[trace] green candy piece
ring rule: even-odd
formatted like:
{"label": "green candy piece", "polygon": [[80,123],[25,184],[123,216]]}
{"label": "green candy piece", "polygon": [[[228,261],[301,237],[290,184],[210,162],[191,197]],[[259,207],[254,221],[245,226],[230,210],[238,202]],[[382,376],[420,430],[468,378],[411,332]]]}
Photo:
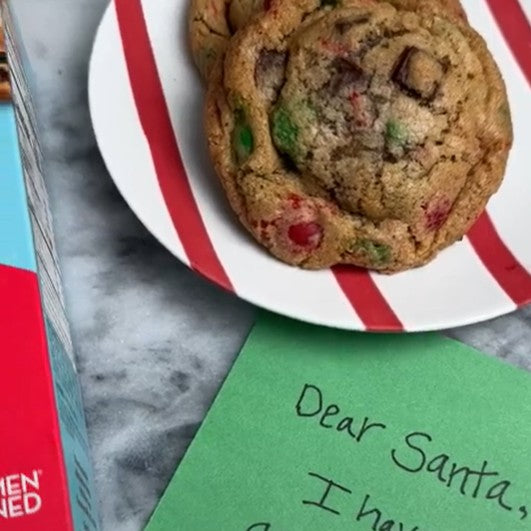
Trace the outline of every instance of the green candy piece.
{"label": "green candy piece", "polygon": [[299,133],[299,128],[293,121],[289,113],[285,107],[281,105],[276,108],[273,113],[271,122],[272,134],[275,145],[281,152],[293,158],[296,156],[298,146],[297,142]]}
{"label": "green candy piece", "polygon": [[239,164],[244,163],[254,151],[254,138],[252,130],[248,123],[243,109],[237,109],[235,113],[235,123],[232,140],[234,153]]}
{"label": "green candy piece", "polygon": [[354,246],[354,251],[359,251],[365,253],[369,258],[371,262],[377,264],[381,265],[386,263],[390,261],[391,255],[391,249],[388,245],[379,243],[368,239],[364,239],[357,242]]}
{"label": "green candy piece", "polygon": [[405,125],[398,121],[393,119],[391,119],[387,122],[386,127],[385,136],[388,143],[398,146],[403,146],[407,143],[408,137],[408,131]]}

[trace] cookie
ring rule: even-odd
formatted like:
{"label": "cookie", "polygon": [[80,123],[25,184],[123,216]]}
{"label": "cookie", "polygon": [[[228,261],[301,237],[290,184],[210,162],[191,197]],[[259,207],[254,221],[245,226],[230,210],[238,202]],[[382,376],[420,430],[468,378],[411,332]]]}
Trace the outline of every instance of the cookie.
{"label": "cookie", "polygon": [[277,4],[233,37],[224,61],[218,62],[210,78],[205,115],[206,132],[212,158],[231,205],[243,225],[265,249],[288,264],[314,269],[347,263],[384,272],[394,272],[419,266],[433,259],[438,252],[464,236],[501,184],[512,140],[512,126],[504,82],[483,40],[474,30],[447,17],[447,13],[425,3],[412,12],[402,5],[365,0],[344,0],[340,8],[314,0],[294,0],[288,4]]}
{"label": "cookie", "polygon": [[[245,26],[254,15],[268,9],[271,5],[271,0],[191,0],[189,15],[189,28],[190,42],[193,58],[203,78],[207,79],[210,72],[217,59],[223,55],[231,37],[237,30]],[[466,16],[459,0],[436,0],[443,8],[447,9],[450,15],[466,20]],[[424,0],[395,0],[413,10]]]}
{"label": "cookie", "polygon": [[251,19],[253,15],[263,10],[267,10],[270,0],[192,0],[189,9],[189,39],[193,58],[203,78],[207,79],[210,72],[217,59],[223,55],[231,37],[238,29],[242,27]]}
{"label": "cookie", "polygon": [[10,91],[9,72],[7,60],[7,57],[3,32],[3,30],[0,22],[0,101],[6,100],[10,99],[11,92]]}

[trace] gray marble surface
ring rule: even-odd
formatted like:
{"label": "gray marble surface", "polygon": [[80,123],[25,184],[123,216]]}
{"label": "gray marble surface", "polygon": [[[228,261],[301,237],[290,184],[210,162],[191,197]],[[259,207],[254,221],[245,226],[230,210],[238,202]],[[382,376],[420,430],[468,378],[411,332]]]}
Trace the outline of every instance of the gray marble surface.
{"label": "gray marble surface", "polygon": [[[188,446],[237,353],[253,321],[254,309],[189,272],[151,237],[121,199],[101,161],[92,131],[87,105],[87,65],[94,33],[108,0],[14,0],[37,81],[35,94],[42,126],[49,187],[72,327],[85,403],[104,530],[129,531],[141,529]],[[495,321],[451,332],[451,336],[531,371],[531,307],[517,313]]]}

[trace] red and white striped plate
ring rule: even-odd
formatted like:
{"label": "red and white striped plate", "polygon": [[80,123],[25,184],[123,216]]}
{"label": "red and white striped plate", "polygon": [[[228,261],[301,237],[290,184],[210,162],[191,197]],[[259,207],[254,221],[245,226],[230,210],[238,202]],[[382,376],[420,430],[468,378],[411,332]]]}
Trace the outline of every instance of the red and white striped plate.
{"label": "red and white striped plate", "polygon": [[507,81],[514,120],[516,139],[504,186],[466,239],[447,250],[426,267],[392,276],[385,276],[343,267],[319,272],[301,271],[276,261],[254,244],[233,219],[209,162],[202,127],[203,88],[190,60],[186,42],[186,0],[113,0],[103,19],[95,42],[90,67],[89,91],[91,112],[98,143],[110,173],[127,202],[150,231],[180,260],[211,280],[256,305],[309,322],[346,329],[380,331],[421,331],[447,328],[474,323],[508,313],[531,301],[531,28],[531,0],[463,0],[473,26],[485,37]]}

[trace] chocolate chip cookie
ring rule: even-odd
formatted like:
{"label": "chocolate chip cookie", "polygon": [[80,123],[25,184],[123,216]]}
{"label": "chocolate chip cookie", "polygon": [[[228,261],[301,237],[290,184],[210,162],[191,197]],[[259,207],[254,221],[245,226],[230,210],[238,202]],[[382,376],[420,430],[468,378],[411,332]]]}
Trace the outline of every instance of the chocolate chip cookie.
{"label": "chocolate chip cookie", "polygon": [[[192,0],[189,13],[189,29],[191,49],[194,60],[204,79],[207,78],[217,58],[223,54],[232,35],[239,29],[247,24],[253,15],[263,11],[267,11],[276,0]],[[434,0],[448,11],[450,15],[466,20],[466,17],[459,0]],[[393,0],[414,10],[418,4],[427,0]],[[324,4],[328,3],[324,0]]]}
{"label": "chocolate chip cookie", "polygon": [[208,141],[212,158],[233,210],[254,238],[277,258],[293,265],[315,269],[340,264],[351,264],[389,273],[423,265],[466,233],[501,184],[512,140],[512,128],[504,81],[481,36],[427,1],[412,11],[402,2],[383,3],[371,0],[328,1],[294,0],[288,3],[276,4],[238,33],[231,42],[224,61],[218,61],[210,79],[205,116]]}
{"label": "chocolate chip cookie", "polygon": [[0,21],[0,101],[7,100],[10,98],[10,93],[9,72],[7,60],[3,30]]}
{"label": "chocolate chip cookie", "polygon": [[216,61],[225,51],[231,37],[238,29],[242,27],[251,19],[253,15],[268,8],[270,0],[192,0],[189,9],[189,32],[191,49],[194,60],[203,78],[206,80]]}

